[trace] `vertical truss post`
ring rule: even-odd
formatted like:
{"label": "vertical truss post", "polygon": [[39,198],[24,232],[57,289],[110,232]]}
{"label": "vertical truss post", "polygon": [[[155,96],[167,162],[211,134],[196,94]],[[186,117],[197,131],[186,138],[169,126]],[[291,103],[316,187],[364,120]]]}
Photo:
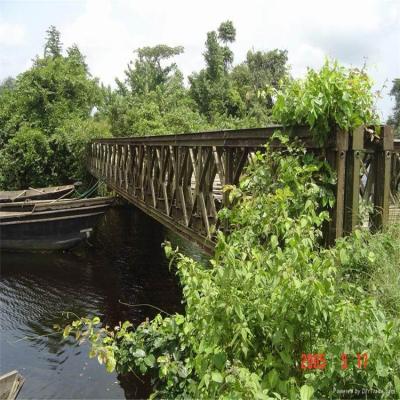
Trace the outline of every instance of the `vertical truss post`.
{"label": "vertical truss post", "polygon": [[330,211],[330,220],[325,235],[325,241],[327,245],[332,245],[338,237],[343,236],[344,208],[345,188],[345,178],[346,156],[348,148],[348,132],[341,130],[336,130],[333,138],[333,142],[327,149],[326,157],[329,164],[336,172],[336,182],[334,190],[335,201],[335,205]]}
{"label": "vertical truss post", "polygon": [[[229,147],[225,149],[224,170],[224,185],[233,184],[234,177],[233,158],[233,148]],[[226,208],[229,204],[229,192],[224,192],[223,199],[223,204]]]}
{"label": "vertical truss post", "polygon": [[359,218],[359,207],[360,185],[360,179],[361,159],[364,148],[364,125],[354,130],[349,140],[350,142],[346,158],[345,185],[344,216],[343,230],[345,234],[349,234],[354,231],[358,224],[360,223]]}
{"label": "vertical truss post", "polygon": [[371,219],[372,225],[372,229],[376,231],[383,228],[388,224],[389,216],[390,187],[391,173],[391,159],[394,146],[394,137],[392,128],[386,124],[381,130],[381,136],[379,141],[376,146],[375,154],[376,166],[374,194],[374,211]]}

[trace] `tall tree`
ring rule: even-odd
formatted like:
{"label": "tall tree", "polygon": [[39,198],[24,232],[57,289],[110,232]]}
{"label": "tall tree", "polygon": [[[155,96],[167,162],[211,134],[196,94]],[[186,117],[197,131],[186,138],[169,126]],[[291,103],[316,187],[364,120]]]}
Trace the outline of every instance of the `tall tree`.
{"label": "tall tree", "polygon": [[158,86],[166,84],[173,74],[177,71],[177,67],[175,63],[171,63],[163,67],[163,63],[169,59],[182,53],[184,49],[182,46],[172,47],[162,44],[152,47],[144,47],[136,50],[137,56],[135,62],[131,61],[128,66],[128,69],[125,71],[126,79],[125,83],[131,91],[137,94],[144,94],[155,90]]}
{"label": "tall tree", "polygon": [[233,53],[227,43],[233,43],[235,39],[236,33],[235,29],[231,21],[225,21],[219,26],[218,31],[207,32],[206,49],[203,54],[206,64],[206,68],[197,73],[192,74],[189,78],[190,86],[190,94],[197,104],[201,113],[205,114],[210,122],[212,121],[219,115],[234,117],[242,117],[243,103],[238,93],[232,84],[229,74],[233,61]]}
{"label": "tall tree", "polygon": [[227,21],[221,23],[218,29],[218,36],[221,41],[225,43],[231,43],[235,41],[236,35],[236,30],[231,20],[227,20]]}
{"label": "tall tree", "polygon": [[393,81],[393,86],[391,90],[390,95],[394,97],[395,104],[393,110],[393,114],[389,117],[388,122],[390,124],[394,126],[395,130],[395,135],[400,138],[400,78],[398,78]]}
{"label": "tall tree", "polygon": [[60,38],[60,33],[56,28],[56,27],[52,25],[47,31],[47,35],[45,44],[44,49],[44,56],[47,57],[57,57],[61,55],[62,48],[62,44]]}

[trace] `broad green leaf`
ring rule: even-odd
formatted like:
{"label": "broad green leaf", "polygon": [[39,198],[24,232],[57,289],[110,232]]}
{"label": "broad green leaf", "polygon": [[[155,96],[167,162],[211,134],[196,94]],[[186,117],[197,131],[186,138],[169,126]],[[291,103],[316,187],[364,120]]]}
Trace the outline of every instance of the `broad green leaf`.
{"label": "broad green leaf", "polygon": [[225,353],[219,352],[221,353],[218,353],[213,356],[213,360],[214,364],[217,368],[221,370],[225,365],[226,360],[226,356]]}
{"label": "broad green leaf", "polygon": [[68,337],[71,331],[72,327],[69,325],[68,325],[64,328],[63,335],[64,338]]}
{"label": "broad green leaf", "polygon": [[339,253],[340,261],[343,264],[347,264],[349,260],[348,254],[346,249],[342,248]]}
{"label": "broad green leaf", "polygon": [[271,244],[272,247],[275,248],[278,246],[278,237],[276,235],[272,235],[270,240]]}
{"label": "broad green leaf", "polygon": [[180,325],[184,323],[185,321],[185,319],[183,315],[177,314],[175,317],[175,321],[177,325]]}
{"label": "broad green leaf", "polygon": [[107,358],[106,365],[106,370],[111,373],[112,372],[114,371],[116,365],[116,361],[114,357],[109,355]]}
{"label": "broad green leaf", "polygon": [[141,349],[136,349],[132,354],[134,357],[141,358],[145,357],[146,355],[145,351]]}
{"label": "broad green leaf", "polygon": [[300,390],[300,396],[301,400],[311,400],[314,392],[314,388],[310,386],[307,385],[303,385]]}
{"label": "broad green leaf", "polygon": [[222,383],[223,381],[223,377],[221,373],[217,371],[213,371],[215,372],[212,372],[211,377],[212,381],[219,383]]}
{"label": "broad green leaf", "polygon": [[272,389],[277,385],[279,379],[279,375],[277,371],[274,369],[273,369],[268,373],[267,377],[269,385],[269,388]]}
{"label": "broad green leaf", "polygon": [[145,364],[150,367],[153,367],[155,363],[155,359],[154,355],[150,354],[148,355],[144,358],[144,360]]}

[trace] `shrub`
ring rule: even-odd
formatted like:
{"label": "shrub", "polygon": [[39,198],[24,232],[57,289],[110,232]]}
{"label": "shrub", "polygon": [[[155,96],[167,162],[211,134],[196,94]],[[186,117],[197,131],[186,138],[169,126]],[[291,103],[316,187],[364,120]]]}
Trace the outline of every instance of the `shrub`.
{"label": "shrub", "polygon": [[350,257],[344,265],[342,272],[346,278],[356,281],[368,291],[384,308],[389,313],[394,317],[400,316],[400,225],[391,225],[383,232],[372,234],[368,231],[358,231],[350,238],[345,241],[348,248]]}
{"label": "shrub", "polygon": [[26,188],[30,186],[45,186],[50,182],[52,177],[48,162],[52,155],[52,151],[49,145],[47,137],[39,129],[35,129],[24,126],[6,143],[0,154],[0,186],[7,190]]}

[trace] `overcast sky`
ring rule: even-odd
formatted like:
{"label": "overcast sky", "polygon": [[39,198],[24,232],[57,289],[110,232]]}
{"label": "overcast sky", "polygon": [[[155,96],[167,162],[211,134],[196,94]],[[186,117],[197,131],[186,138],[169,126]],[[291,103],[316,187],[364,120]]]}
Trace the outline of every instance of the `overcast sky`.
{"label": "overcast sky", "polygon": [[207,32],[217,28],[220,23],[227,19],[232,20],[237,30],[236,42],[233,46],[236,63],[243,61],[248,49],[269,50],[276,48],[288,50],[292,74],[297,77],[303,75],[307,66],[319,68],[326,56],[334,57],[346,65],[361,66],[366,62],[376,90],[383,89],[379,107],[384,119],[391,113],[392,100],[388,94],[394,78],[400,78],[400,0],[227,0],[96,0],[10,1],[0,0],[0,80],[8,76],[15,76],[29,67],[35,54],[42,54],[45,32],[50,25],[55,25],[61,33],[62,42],[66,46],[76,43],[85,55],[92,74],[107,84],[113,84],[115,76],[122,77],[127,64],[134,56],[133,49],[161,43],[184,46],[186,52],[175,59],[185,76],[203,67],[204,63],[202,55]]}

